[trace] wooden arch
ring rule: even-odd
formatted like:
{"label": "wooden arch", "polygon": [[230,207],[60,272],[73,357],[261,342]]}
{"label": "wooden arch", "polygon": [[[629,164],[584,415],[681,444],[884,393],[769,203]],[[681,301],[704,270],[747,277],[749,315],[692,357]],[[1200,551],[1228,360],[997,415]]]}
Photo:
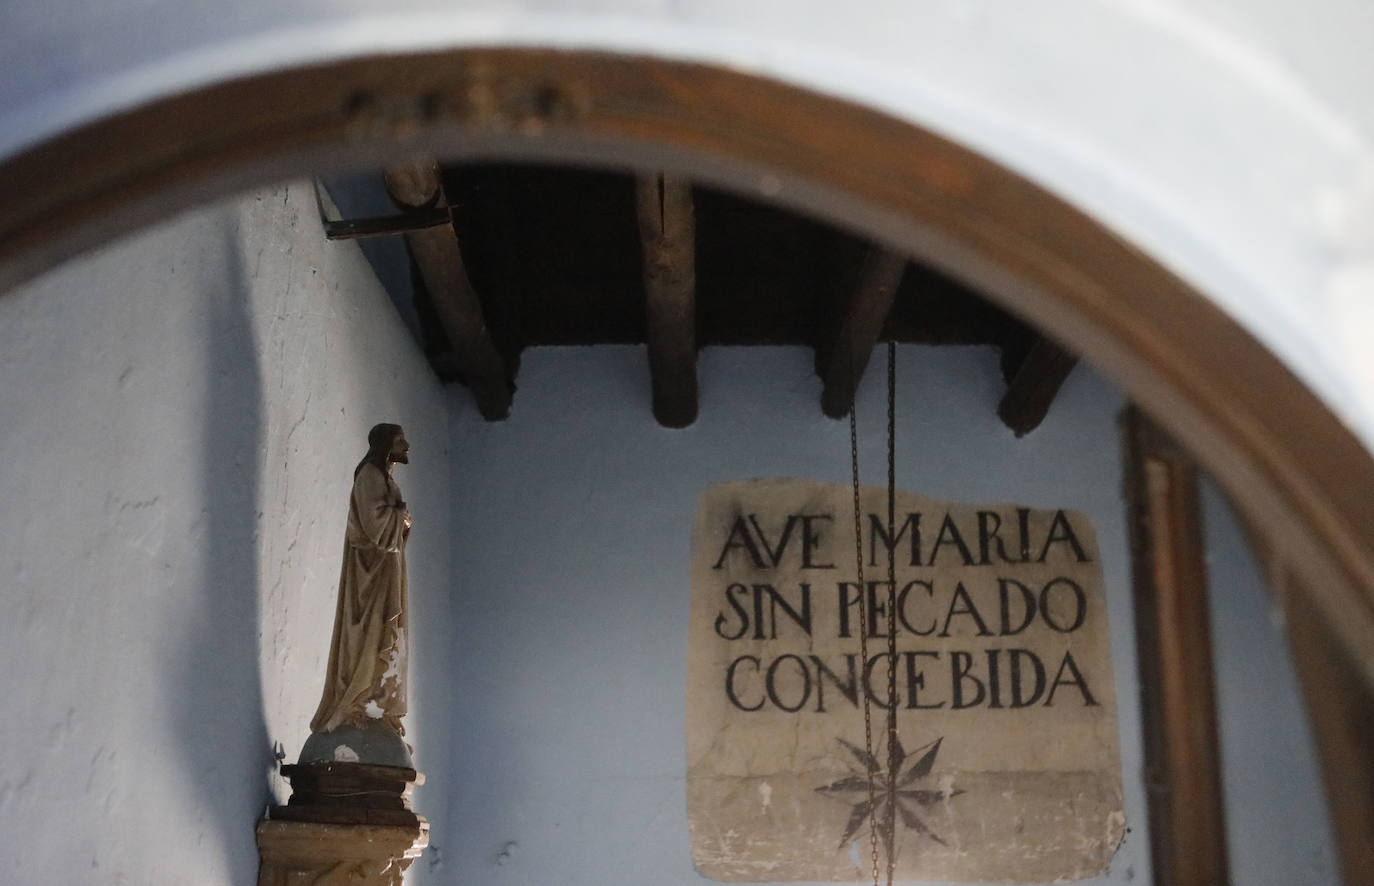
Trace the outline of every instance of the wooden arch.
{"label": "wooden arch", "polygon": [[[1086,357],[1124,387],[1215,476],[1239,505],[1289,589],[1290,621],[1336,638],[1333,643],[1298,644],[1299,669],[1308,674],[1309,702],[1322,742],[1328,774],[1337,766],[1366,787],[1352,800],[1369,816],[1369,690],[1374,687],[1374,457],[1284,364],[1208,300],[1092,219],[1007,169],[919,128],[861,107],[742,73],[657,59],[534,50],[475,49],[345,60],[214,84],[96,121],[21,153],[0,166],[0,291],[84,249],[196,203],[282,178],[359,166],[376,167],[421,152],[454,159],[496,156],[667,168],[819,214],[948,271]],[[1321,687],[1348,686],[1362,698],[1352,709],[1349,694],[1323,699]],[[1346,867],[1356,864],[1345,841]]]}

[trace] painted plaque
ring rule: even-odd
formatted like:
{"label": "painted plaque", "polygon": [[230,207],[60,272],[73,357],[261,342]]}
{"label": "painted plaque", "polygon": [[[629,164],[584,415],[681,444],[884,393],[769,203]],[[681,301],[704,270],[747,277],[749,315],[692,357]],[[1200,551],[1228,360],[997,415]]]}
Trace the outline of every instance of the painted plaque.
{"label": "painted plaque", "polygon": [[[872,877],[869,811],[895,821],[894,855],[897,879],[1027,882],[1085,878],[1102,872],[1122,838],[1124,823],[1114,689],[1101,571],[1093,528],[1084,516],[1073,511],[941,502],[899,492],[895,520],[889,531],[885,489],[864,488],[861,505],[864,587],[856,579],[852,488],[790,478],[721,484],[703,492],[693,533],[687,695],[688,807],[694,860],[701,874],[723,881],[863,881]],[[896,659],[887,652],[889,547],[896,558]],[[886,740],[890,660],[896,699],[897,742]],[[867,691],[872,713],[872,752],[866,741],[862,699]],[[867,662],[860,655],[861,621],[868,615]],[[886,794],[887,771],[896,770],[895,803]],[[870,774],[880,786],[871,808]]]}

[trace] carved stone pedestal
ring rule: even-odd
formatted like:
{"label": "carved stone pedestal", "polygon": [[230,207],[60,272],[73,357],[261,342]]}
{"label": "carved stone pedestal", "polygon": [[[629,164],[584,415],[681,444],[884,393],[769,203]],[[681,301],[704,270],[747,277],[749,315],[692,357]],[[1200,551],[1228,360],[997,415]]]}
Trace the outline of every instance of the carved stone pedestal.
{"label": "carved stone pedestal", "polygon": [[403,873],[428,844],[428,823],[422,821],[410,827],[266,820],[259,822],[256,832],[261,861],[257,886],[401,886]]}
{"label": "carved stone pedestal", "polygon": [[261,860],[258,886],[400,886],[404,871],[428,844],[429,823],[409,809],[413,787],[424,782],[423,775],[409,768],[342,762],[322,762],[282,766],[282,773],[292,781],[293,793],[288,805],[271,807],[270,818],[257,824],[257,839]]}

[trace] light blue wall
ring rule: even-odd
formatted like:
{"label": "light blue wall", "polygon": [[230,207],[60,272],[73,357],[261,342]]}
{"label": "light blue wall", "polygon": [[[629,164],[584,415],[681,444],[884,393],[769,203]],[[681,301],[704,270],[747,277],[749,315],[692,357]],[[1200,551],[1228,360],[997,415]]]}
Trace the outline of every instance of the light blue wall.
{"label": "light blue wall", "polygon": [[[701,416],[687,431],[664,431],[651,419],[645,353],[635,347],[526,351],[513,416],[502,424],[483,423],[464,399],[454,420],[455,669],[453,683],[455,769],[441,776],[453,816],[434,829],[433,881],[483,885],[553,881],[568,884],[698,884],[688,847],[683,751],[689,536],[699,490],[718,481],[779,474],[848,482],[848,428],[821,415],[809,350],[707,348],[700,357]],[[1116,419],[1123,402],[1119,392],[1085,367],[1072,374],[1044,426],[1016,441],[993,414],[1002,385],[991,349],[902,347],[899,352],[898,484],[933,497],[1079,509],[1095,523],[1104,565],[1117,690],[1129,833],[1101,883],[1151,882],[1141,766],[1138,690]],[[1206,513],[1234,882],[1280,886],[1337,882],[1314,762],[1293,678],[1252,559],[1226,506],[1209,490]],[[861,463],[866,483],[884,482],[882,367],[875,362],[860,394]]]}
{"label": "light blue wall", "polygon": [[[452,819],[435,828],[444,882],[485,885],[555,881],[566,884],[699,883],[689,852],[684,781],[684,707],[690,530],[700,489],[715,482],[759,476],[798,476],[848,483],[848,424],[823,418],[809,349],[706,349],[700,360],[701,415],[687,431],[664,431],[651,418],[645,355],[638,347],[526,351],[514,411],[506,423],[484,424],[470,409],[455,419],[454,543],[459,563],[453,584],[458,662],[454,677],[456,767],[443,781],[452,794]],[[1123,401],[1115,389],[1083,369],[1071,376],[1047,423],[1018,442],[994,415],[1002,386],[993,349],[903,347],[899,353],[898,484],[939,498],[1079,509],[1092,518],[1098,535],[1107,582],[1129,832],[1103,883],[1149,882],[1141,781],[1137,697],[1115,417]],[[885,482],[883,372],[871,370],[860,395],[862,460],[865,482]]]}
{"label": "light blue wall", "polygon": [[1232,879],[1236,884],[1337,884],[1339,880],[1312,743],[1293,668],[1287,654],[1281,616],[1237,520],[1222,494],[1210,483],[1203,488],[1209,576],[1213,591],[1209,601],[1217,678],[1219,731]]}

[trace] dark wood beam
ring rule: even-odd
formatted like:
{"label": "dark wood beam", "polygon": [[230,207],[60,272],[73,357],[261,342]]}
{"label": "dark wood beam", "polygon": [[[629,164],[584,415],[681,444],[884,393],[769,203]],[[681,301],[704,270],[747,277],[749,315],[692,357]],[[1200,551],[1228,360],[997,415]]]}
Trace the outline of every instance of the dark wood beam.
{"label": "dark wood beam", "polygon": [[431,158],[419,158],[391,166],[384,171],[384,184],[389,195],[398,206],[410,210],[425,209],[448,205],[443,192],[441,174],[437,161]]}
{"label": "dark wood beam", "polygon": [[636,183],[637,213],[642,247],[645,288],[645,331],[650,367],[654,415],[661,425],[672,428],[686,427],[695,420],[698,410],[695,320],[695,231],[691,184],[686,179],[661,173],[639,176]]}
{"label": "dark wood beam", "polygon": [[[508,416],[512,399],[512,389],[505,366],[488,331],[479,298],[467,275],[456,230],[450,218],[443,224],[405,233],[406,241],[429,295],[442,328],[453,350],[454,365],[473,394],[481,414],[488,420],[500,420]],[[386,169],[385,176],[387,189],[394,202],[404,210],[448,209],[437,161],[420,160]]]}
{"label": "dark wood beam", "polygon": [[858,385],[892,306],[895,294],[907,264],[907,256],[873,247],[865,259],[858,284],[840,321],[837,335],[828,350],[823,376],[822,408],[825,414],[833,418],[842,418],[850,411]]}
{"label": "dark wood beam", "polygon": [[997,409],[998,416],[1019,437],[1035,429],[1043,421],[1060,389],[1078,361],[1078,357],[1041,336],[1031,346],[1025,357],[1011,376],[1007,389]]}
{"label": "dark wood beam", "polygon": [[1124,414],[1126,493],[1132,553],[1145,760],[1154,877],[1159,886],[1209,886],[1228,883],[1227,841],[1222,801],[1215,687],[1208,610],[1208,592],[1197,471],[1191,458],[1134,407]]}

